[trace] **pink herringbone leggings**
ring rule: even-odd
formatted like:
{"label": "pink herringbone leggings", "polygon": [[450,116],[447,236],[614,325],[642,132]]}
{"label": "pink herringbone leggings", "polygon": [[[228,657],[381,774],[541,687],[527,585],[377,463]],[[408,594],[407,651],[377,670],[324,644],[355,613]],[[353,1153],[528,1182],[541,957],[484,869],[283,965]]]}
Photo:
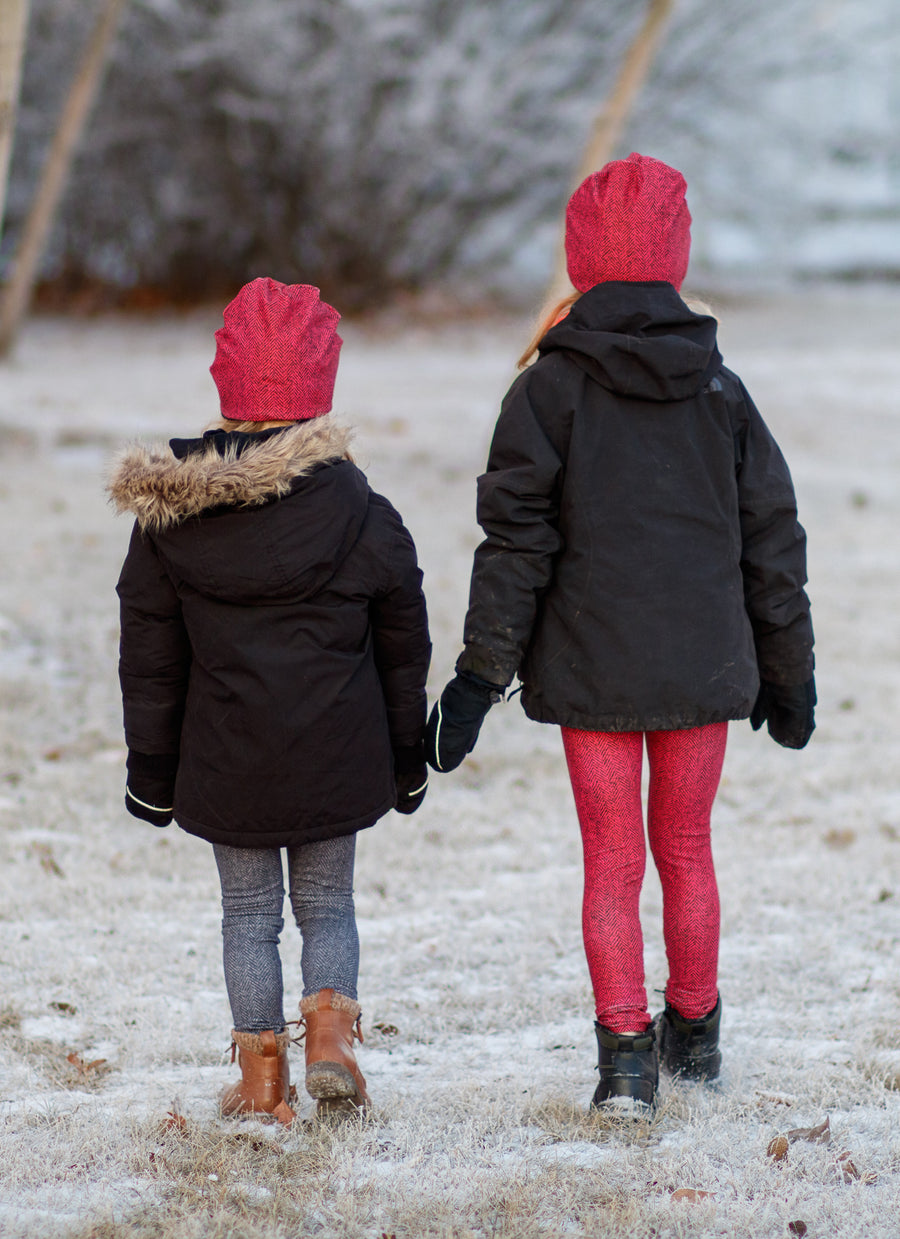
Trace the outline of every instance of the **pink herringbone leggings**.
{"label": "pink herringbone leggings", "polygon": [[646,855],[641,799],[641,767],[645,735],[649,760],[648,835],[663,890],[663,929],[669,968],[666,1000],[686,1019],[704,1017],[716,1004],[719,931],[719,899],[711,851],[710,816],[721,774],[727,735],[726,722],[687,730],[611,733],[561,729],[583,840],[585,872],[583,936],[599,1022],[614,1032],[642,1031],[650,1022],[645,985],[639,902]]}

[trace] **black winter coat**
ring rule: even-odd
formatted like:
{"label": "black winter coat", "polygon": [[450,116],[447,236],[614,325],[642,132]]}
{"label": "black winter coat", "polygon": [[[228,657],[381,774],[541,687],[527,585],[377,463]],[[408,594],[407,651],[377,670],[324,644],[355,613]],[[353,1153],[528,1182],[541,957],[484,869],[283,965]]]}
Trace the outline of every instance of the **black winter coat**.
{"label": "black winter coat", "polygon": [[213,842],[244,846],[287,846],[343,835],[371,825],[395,804],[393,749],[420,743],[425,719],[425,683],[430,657],[426,610],[413,542],[389,501],[371,491],[360,469],[344,457],[349,436],[326,417],[276,432],[171,442],[175,453],[132,449],[120,463],[109,487],[114,504],[138,517],[117,588],[121,604],[120,670],[127,744],[142,754],[179,754],[173,816],[184,829]]}
{"label": "black winter coat", "polygon": [[805,534],[797,519],[793,485],[782,454],[739,379],[721,364],[714,318],[692,313],[670,284],[607,282],[590,289],[542,340],[539,360],[516,380],[502,405],[485,474],[478,481],[478,520],[487,535],[475,555],[463,653],[456,667],[503,686],[519,674],[525,711],[534,719],[586,730],[616,731],[688,728],[750,715],[761,677],[779,685],[802,684],[813,675],[812,630],[806,593]]}

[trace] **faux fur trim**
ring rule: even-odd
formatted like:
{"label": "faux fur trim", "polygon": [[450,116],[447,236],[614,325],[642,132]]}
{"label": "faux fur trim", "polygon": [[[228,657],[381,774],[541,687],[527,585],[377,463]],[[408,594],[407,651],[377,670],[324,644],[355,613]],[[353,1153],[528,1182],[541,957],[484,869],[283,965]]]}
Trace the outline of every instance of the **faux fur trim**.
{"label": "faux fur trim", "polygon": [[[232,1030],[232,1040],[239,1049],[259,1056],[263,1056],[263,1047],[261,1034]],[[276,1048],[279,1055],[286,1053],[291,1041],[291,1036],[287,1032],[275,1033]]]}
{"label": "faux fur trim", "polygon": [[125,450],[114,465],[107,488],[110,500],[118,513],[132,512],[142,530],[157,532],[219,506],[253,507],[287,495],[295,478],[309,473],[315,466],[347,455],[353,432],[325,416],[290,427],[278,434],[245,447],[242,453],[230,452],[222,458],[214,449],[178,460],[167,447],[135,445]]}
{"label": "faux fur trim", "polygon": [[[300,1006],[301,1015],[305,1016],[320,1009],[348,1012],[354,1020],[358,1018],[361,1012],[361,1007],[359,1003],[335,990],[320,990],[301,999]],[[330,994],[330,1003],[326,997],[325,1002],[320,1004],[320,996]]]}

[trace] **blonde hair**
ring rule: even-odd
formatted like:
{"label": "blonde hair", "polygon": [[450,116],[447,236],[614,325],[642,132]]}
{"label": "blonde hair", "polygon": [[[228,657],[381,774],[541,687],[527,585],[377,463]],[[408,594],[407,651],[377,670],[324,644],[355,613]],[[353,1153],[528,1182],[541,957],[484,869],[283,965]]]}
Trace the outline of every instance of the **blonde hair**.
{"label": "blonde hair", "polygon": [[[220,417],[209,424],[204,430],[222,430],[229,432],[257,433],[266,430],[300,425],[318,419],[302,419],[280,420],[254,421],[222,418]],[[345,450],[342,457],[351,463],[356,463],[349,450]]]}
{"label": "blonde hair", "polygon": [[255,421],[221,418],[217,418],[204,429],[209,430],[219,429],[230,432],[257,433],[261,431],[298,424],[296,420],[277,420]]}
{"label": "blonde hair", "polygon": [[683,299],[690,310],[695,314],[709,316],[719,321],[718,316],[714,309],[708,303],[698,298],[684,295]]}
{"label": "blonde hair", "polygon": [[[555,300],[547,305],[538,318],[538,324],[525,350],[516,363],[519,370],[526,368],[533,359],[542,338],[557,322],[561,321],[581,296],[580,292],[574,291],[560,300]],[[683,297],[685,303],[693,313],[717,318],[716,312],[705,302],[695,297]]]}
{"label": "blonde hair", "polygon": [[554,300],[544,307],[538,319],[538,325],[533,334],[526,349],[516,363],[519,370],[524,369],[531,361],[537,351],[540,341],[550,328],[565,315],[578,300],[582,293],[574,291],[559,300]]}

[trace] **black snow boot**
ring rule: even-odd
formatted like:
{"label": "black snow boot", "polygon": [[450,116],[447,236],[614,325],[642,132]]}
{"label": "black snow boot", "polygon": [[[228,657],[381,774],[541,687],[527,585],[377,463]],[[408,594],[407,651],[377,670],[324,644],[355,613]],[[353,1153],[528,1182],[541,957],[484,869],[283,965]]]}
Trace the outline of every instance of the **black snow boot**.
{"label": "black snow boot", "polygon": [[633,1113],[649,1113],[655,1105],[658,1080],[658,1060],[655,1031],[653,1024],[640,1034],[617,1034],[595,1021],[595,1027],[598,1043],[600,1080],[591,1103],[592,1108],[614,1108]]}
{"label": "black snow boot", "polygon": [[716,1007],[704,1017],[697,1019],[685,1019],[667,1002],[665,1009],[656,1019],[660,1058],[663,1068],[671,1074],[687,1080],[712,1080],[718,1078],[721,1062],[721,1054],[718,1047],[722,1007],[721,998],[717,997]]}

